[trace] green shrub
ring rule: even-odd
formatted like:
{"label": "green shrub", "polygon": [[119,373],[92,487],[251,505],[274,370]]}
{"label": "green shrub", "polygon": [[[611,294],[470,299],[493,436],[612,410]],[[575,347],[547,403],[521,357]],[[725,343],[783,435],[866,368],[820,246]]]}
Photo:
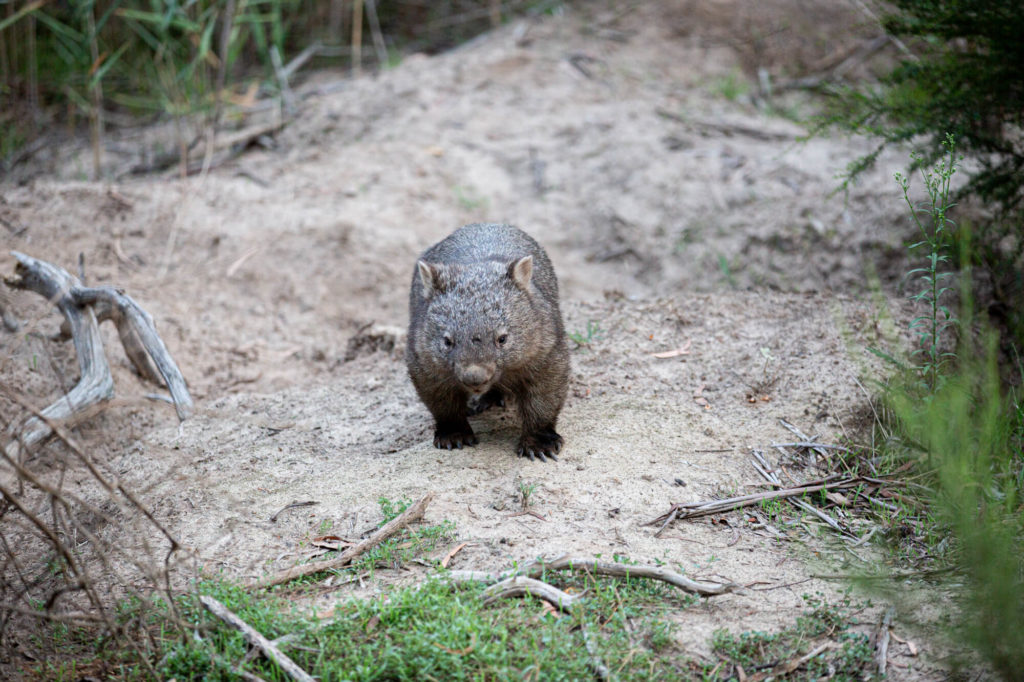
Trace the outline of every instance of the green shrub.
{"label": "green shrub", "polygon": [[852,176],[871,165],[885,145],[910,142],[920,155],[918,165],[929,166],[943,156],[947,132],[953,134],[963,152],[977,161],[977,168],[971,171],[965,190],[999,206],[1009,216],[1024,207],[1024,149],[1021,145],[1021,126],[1024,122],[1024,14],[1018,0],[893,0],[891,13],[882,20],[886,32],[906,40],[917,57],[907,56],[874,88],[863,87],[839,92],[825,122],[880,138],[881,143],[875,152],[850,165]]}
{"label": "green shrub", "polygon": [[1005,396],[1001,390],[994,343],[990,342],[980,353],[961,352],[958,370],[947,376],[935,391],[922,397],[918,386],[890,391],[890,401],[907,441],[915,444],[927,472],[931,473],[931,506],[940,527],[949,531],[953,562],[965,585],[958,604],[960,613],[954,619],[957,639],[973,645],[1006,680],[1017,679],[1024,666],[1024,476],[1022,447],[1024,415],[1018,395]]}

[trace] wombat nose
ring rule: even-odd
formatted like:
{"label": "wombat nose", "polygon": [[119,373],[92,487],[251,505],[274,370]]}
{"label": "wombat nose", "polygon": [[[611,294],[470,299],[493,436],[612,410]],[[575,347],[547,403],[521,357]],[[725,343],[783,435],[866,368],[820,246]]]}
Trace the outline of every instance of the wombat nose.
{"label": "wombat nose", "polygon": [[468,388],[472,390],[483,387],[490,381],[494,373],[493,367],[490,367],[477,364],[472,364],[463,368],[459,374],[460,381]]}

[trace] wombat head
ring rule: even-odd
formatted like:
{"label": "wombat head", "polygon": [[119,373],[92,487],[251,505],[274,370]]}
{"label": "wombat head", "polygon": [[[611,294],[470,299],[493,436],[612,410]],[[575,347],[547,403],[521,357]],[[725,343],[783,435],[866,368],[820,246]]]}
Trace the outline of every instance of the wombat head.
{"label": "wombat head", "polygon": [[534,257],[526,256],[510,262],[488,261],[465,264],[440,264],[418,261],[417,266],[426,312],[416,340],[417,353],[429,358],[438,369],[446,368],[452,377],[469,393],[480,395],[499,382],[504,372],[524,366],[543,345],[542,318],[536,309],[538,293],[532,282]]}

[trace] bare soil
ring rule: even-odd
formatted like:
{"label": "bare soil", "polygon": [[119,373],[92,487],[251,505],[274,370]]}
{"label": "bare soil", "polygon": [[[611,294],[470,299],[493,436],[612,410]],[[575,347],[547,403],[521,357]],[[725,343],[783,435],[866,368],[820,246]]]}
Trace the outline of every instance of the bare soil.
{"label": "bare soil", "polygon": [[[910,313],[900,298],[869,287],[873,275],[890,284],[904,269],[902,199],[891,177],[905,159],[883,154],[876,169],[847,193],[835,193],[837,171],[872,147],[862,140],[804,136],[807,129],[757,103],[745,71],[753,57],[734,4],[687,13],[688,3],[647,3],[625,11],[578,8],[516,22],[443,56],[409,56],[397,68],[348,80],[323,72],[304,85],[300,114],[272,140],[203,176],[148,175],[95,183],[80,179],[90,158],[81,144],[47,151],[29,173],[2,185],[1,215],[22,234],[1,230],[0,272],[13,271],[12,248],[75,270],[81,253],[87,281],[121,286],[150,312],[197,399],[197,415],[178,427],[171,407],[144,397],[157,389],[137,378],[106,328],[119,400],[73,432],[199,559],[200,569],[247,581],[305,559],[322,529],[352,538],[381,519],[377,501],[435,494],[426,522],[453,521],[466,546],[451,567],[489,569],[566,552],[668,562],[701,579],[730,579],[751,589],[710,599],[680,615],[679,644],[695,656],[706,655],[714,628],[773,630],[794,622],[806,592],[836,596],[844,583],[811,577],[855,571],[871,546],[848,549],[815,522],[769,519],[759,512],[676,523],[657,539],[646,523],[676,503],[762,489],[748,452],[793,439],[780,418],[827,442],[864,437],[871,417],[868,382],[885,374],[867,346],[895,344]],[[402,354],[409,280],[417,254],[462,223],[508,221],[529,231],[548,249],[560,278],[567,328],[587,342],[574,350],[570,397],[559,423],[567,444],[557,464],[516,458],[514,414],[494,410],[474,420],[481,445],[451,453],[432,448],[432,424],[406,376]],[[69,344],[30,334],[1,332],[0,382],[41,407],[75,383],[75,360]],[[804,67],[872,29],[855,13],[817,24],[794,3],[774,3],[771,18],[800,36]],[[166,139],[166,127],[113,133],[104,158],[116,176]],[[939,679],[938,645],[918,641],[922,656],[894,644],[890,672],[895,679]],[[60,320],[38,297],[14,292],[10,309],[34,331],[53,333]],[[421,579],[425,569],[379,570],[371,583],[327,594],[319,605]],[[535,484],[533,515],[517,516],[519,483]],[[811,101],[798,92],[778,101],[798,117],[811,112]],[[662,360],[652,354],[685,346],[689,354]],[[785,462],[797,481],[818,474]],[[295,500],[317,504],[268,517]],[[860,627],[870,631],[878,607],[865,611]]]}

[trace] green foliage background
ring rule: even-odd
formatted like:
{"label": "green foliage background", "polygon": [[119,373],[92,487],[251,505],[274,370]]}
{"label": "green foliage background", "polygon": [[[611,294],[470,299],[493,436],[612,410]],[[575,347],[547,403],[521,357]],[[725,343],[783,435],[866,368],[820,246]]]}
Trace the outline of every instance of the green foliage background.
{"label": "green foliage background", "polygon": [[878,150],[850,167],[853,175],[871,165],[884,145],[909,142],[920,155],[919,166],[930,166],[943,155],[943,143],[949,133],[956,138],[959,149],[979,164],[965,189],[1001,207],[1003,214],[1012,214],[1024,207],[1024,141],[1021,128],[1024,118],[1024,13],[1018,0],[894,0],[891,13],[882,21],[886,31],[907,41],[916,57],[906,56],[877,88],[850,88],[838,94],[826,120],[830,124],[882,139]]}

